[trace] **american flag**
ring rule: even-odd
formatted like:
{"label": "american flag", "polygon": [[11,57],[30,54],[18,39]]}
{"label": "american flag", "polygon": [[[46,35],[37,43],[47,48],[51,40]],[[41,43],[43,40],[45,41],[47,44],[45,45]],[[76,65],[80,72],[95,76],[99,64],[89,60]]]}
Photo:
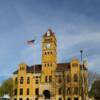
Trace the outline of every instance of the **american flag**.
{"label": "american flag", "polygon": [[32,45],[30,44],[34,44],[35,40],[29,40],[28,42],[27,40],[27,44]]}

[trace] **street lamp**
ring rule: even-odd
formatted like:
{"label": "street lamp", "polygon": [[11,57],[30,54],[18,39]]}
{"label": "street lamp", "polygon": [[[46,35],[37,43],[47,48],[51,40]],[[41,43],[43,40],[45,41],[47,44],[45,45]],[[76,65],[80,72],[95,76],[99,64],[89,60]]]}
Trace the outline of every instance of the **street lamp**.
{"label": "street lamp", "polygon": [[82,100],[85,100],[85,98],[84,91],[85,93],[84,88],[84,73],[83,75],[84,70],[83,59],[83,50],[80,50],[81,56],[81,64],[82,70],[81,68],[82,76]]}

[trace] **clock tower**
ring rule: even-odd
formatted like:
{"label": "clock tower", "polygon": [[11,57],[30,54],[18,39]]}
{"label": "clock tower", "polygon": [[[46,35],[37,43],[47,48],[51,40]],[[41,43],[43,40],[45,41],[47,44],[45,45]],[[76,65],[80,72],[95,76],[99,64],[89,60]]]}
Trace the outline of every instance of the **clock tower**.
{"label": "clock tower", "polygon": [[55,33],[51,31],[53,30],[49,29],[48,30],[43,36],[42,41],[42,75],[43,73],[42,78],[42,82],[46,82],[45,83],[47,82],[48,83],[52,81],[53,74],[55,71],[57,64],[57,50],[56,52],[57,47]]}

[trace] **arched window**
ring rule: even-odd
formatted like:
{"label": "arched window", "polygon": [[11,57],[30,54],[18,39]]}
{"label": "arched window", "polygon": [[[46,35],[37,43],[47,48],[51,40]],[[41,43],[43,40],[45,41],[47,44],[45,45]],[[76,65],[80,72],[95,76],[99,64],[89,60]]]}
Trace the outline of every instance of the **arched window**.
{"label": "arched window", "polygon": [[74,74],[74,82],[78,82],[78,75],[76,74]]}
{"label": "arched window", "polygon": [[22,76],[20,79],[20,84],[23,84],[24,78]]}
{"label": "arched window", "polygon": [[67,75],[67,82],[70,82],[71,80],[71,79],[70,75]]}

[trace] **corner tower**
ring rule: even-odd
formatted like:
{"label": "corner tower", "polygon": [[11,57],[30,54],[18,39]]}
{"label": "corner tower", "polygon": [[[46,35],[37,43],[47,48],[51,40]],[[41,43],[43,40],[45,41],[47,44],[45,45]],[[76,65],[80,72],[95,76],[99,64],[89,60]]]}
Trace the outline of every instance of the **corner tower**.
{"label": "corner tower", "polygon": [[48,81],[52,80],[52,76],[54,71],[55,71],[57,64],[57,50],[56,52],[57,47],[55,33],[51,31],[53,30],[49,29],[48,30],[43,36],[42,41],[42,71],[43,75],[42,78],[44,82],[47,81]]}

